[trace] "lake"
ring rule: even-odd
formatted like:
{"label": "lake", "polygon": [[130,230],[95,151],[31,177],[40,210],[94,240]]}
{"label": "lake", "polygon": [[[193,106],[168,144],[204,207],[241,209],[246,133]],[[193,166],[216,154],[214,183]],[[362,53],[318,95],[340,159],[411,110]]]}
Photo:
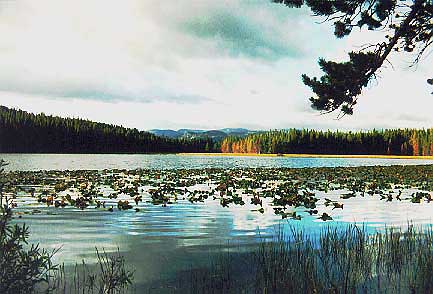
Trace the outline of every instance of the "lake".
{"label": "lake", "polygon": [[[17,222],[29,224],[31,231],[31,241],[40,243],[42,247],[51,249],[60,248],[55,258],[56,262],[71,264],[78,262],[83,258],[90,262],[95,260],[95,247],[104,248],[109,252],[119,249],[126,256],[128,263],[135,268],[138,293],[143,289],[156,288],[155,294],[163,291],[165,281],[174,277],[183,270],[204,266],[208,261],[228,248],[232,251],[243,250],[263,240],[271,238],[281,229],[287,231],[294,227],[302,228],[311,233],[317,233],[325,226],[339,226],[349,223],[365,224],[371,231],[388,226],[405,226],[409,220],[419,224],[428,225],[432,224],[433,204],[424,203],[419,205],[408,202],[385,202],[376,197],[356,197],[346,200],[344,209],[331,210],[320,202],[317,207],[331,212],[334,220],[330,222],[322,222],[315,216],[306,216],[300,221],[286,219],[281,221],[281,216],[274,214],[269,204],[263,204],[266,209],[263,214],[257,212],[255,207],[247,202],[244,206],[237,205],[222,207],[217,200],[208,199],[202,203],[192,203],[184,199],[165,207],[149,203],[151,197],[143,191],[143,200],[139,205],[140,213],[132,210],[108,212],[95,209],[82,210],[72,207],[55,209],[26,196],[19,197],[17,212],[24,212],[34,208],[41,212],[33,214],[23,214]],[[232,156],[142,155],[92,155],[0,154],[9,164],[6,170],[13,171],[58,170],[153,169],[252,168],[261,167],[265,168],[288,167],[292,168],[319,167],[433,164],[433,160],[334,158],[307,158]],[[317,192],[317,198],[339,201],[343,191],[334,190],[327,193]]]}
{"label": "lake", "polygon": [[163,155],[157,154],[153,155],[133,154],[0,154],[0,157],[10,163],[6,170],[96,170],[111,169],[136,169],[140,168],[153,169],[176,169],[183,168],[187,169],[210,168],[228,168],[249,167],[253,168],[257,167],[268,168],[282,167],[293,168],[316,167],[359,166],[382,165],[400,165],[433,164],[433,160],[415,159],[394,159],[372,158],[308,158],[276,157],[244,156],[214,156],[192,155],[177,155],[171,154]]}

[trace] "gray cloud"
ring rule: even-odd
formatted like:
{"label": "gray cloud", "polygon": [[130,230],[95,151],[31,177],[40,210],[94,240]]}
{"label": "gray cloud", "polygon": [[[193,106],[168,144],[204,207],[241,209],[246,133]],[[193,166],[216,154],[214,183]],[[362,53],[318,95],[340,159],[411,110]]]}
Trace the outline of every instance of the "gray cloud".
{"label": "gray cloud", "polygon": [[[125,101],[134,102],[162,102],[195,104],[212,101],[209,97],[221,89],[220,81],[208,77],[215,71],[224,76],[227,71],[232,71],[233,83],[237,82],[236,69],[233,65],[239,61],[243,64],[267,61],[273,62],[285,57],[300,57],[304,51],[294,42],[296,38],[286,31],[288,24],[295,24],[299,18],[288,9],[271,5],[269,1],[183,1],[162,3],[158,1],[131,1],[122,5],[112,2],[104,4],[104,10],[97,4],[77,0],[76,4],[60,3],[42,0],[38,5],[30,0],[24,0],[20,4],[0,5],[0,32],[2,39],[0,50],[0,91],[45,96],[50,99],[66,99],[71,98],[109,102]],[[215,62],[215,57],[221,57],[225,60]],[[25,19],[25,25],[17,20]],[[113,23],[113,18],[121,20]]]}
{"label": "gray cloud", "polygon": [[399,121],[418,122],[424,122],[429,121],[429,117],[422,115],[418,114],[420,113],[415,114],[405,113],[400,113],[402,114],[397,114],[395,117],[396,120]]}
{"label": "gray cloud", "polygon": [[182,25],[183,30],[188,33],[200,38],[214,41],[219,49],[223,52],[233,57],[242,56],[274,60],[285,57],[299,57],[303,55],[302,49],[287,40],[284,36],[280,35],[277,26],[272,31],[266,30],[266,27],[260,26],[256,19],[251,19],[243,15],[237,15],[227,10],[220,9],[216,11],[212,11],[207,15],[203,15],[194,17],[185,21]]}
{"label": "gray cloud", "polygon": [[[69,98],[88,100],[107,102],[113,103],[114,102],[133,102],[146,103],[165,102],[179,104],[198,104],[208,102],[214,102],[214,100],[210,98],[203,96],[191,94],[161,94],[145,96],[133,96],[135,97],[127,96],[117,95],[113,93],[101,92],[80,91],[82,90],[74,92],[50,92],[46,91],[42,92],[44,95],[48,95],[49,100],[50,99],[58,100],[71,99]],[[34,91],[29,92],[17,92],[15,93],[30,94],[40,94]]]}
{"label": "gray cloud", "polygon": [[[154,125],[167,120],[174,121],[181,126],[188,123],[202,125],[232,125],[245,121],[266,126],[274,125],[277,120],[292,119],[303,110],[307,95],[299,77],[303,70],[316,65],[316,54],[310,55],[314,44],[323,52],[329,49],[329,42],[323,41],[326,35],[333,40],[333,35],[320,34],[320,29],[304,11],[273,4],[267,0],[176,1],[134,0],[124,2],[114,1],[76,1],[22,0],[20,7],[14,7],[14,3],[5,9],[0,2],[0,33],[2,40],[0,47],[0,92],[0,97],[10,97],[8,101],[32,101],[35,108],[42,107],[42,102],[47,110],[68,108],[68,103],[73,99],[77,114],[87,111],[86,117],[105,120],[102,108],[114,114],[123,108],[129,117],[121,117],[132,125]],[[306,120],[303,113],[296,121]],[[93,105],[97,105],[101,110],[92,110]]]}
{"label": "gray cloud", "polygon": [[14,84],[11,80],[7,86],[0,84],[0,91],[13,92],[21,94],[40,95],[46,96],[50,99],[55,99],[59,100],[72,98],[79,99],[100,101],[107,102],[138,102],[143,103],[164,102],[182,104],[197,104],[205,102],[211,102],[215,100],[201,95],[186,93],[173,93],[167,90],[161,89],[153,89],[135,92],[130,92],[118,89],[91,84],[87,85],[82,83],[75,85],[64,84],[60,83],[56,86],[50,84],[36,83],[30,83]]}

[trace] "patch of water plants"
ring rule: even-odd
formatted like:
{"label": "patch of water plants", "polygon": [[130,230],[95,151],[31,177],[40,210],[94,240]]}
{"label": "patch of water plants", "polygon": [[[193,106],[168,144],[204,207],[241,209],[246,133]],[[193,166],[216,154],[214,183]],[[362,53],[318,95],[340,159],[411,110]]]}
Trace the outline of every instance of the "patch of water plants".
{"label": "patch of water plants", "polygon": [[192,271],[173,282],[180,293],[433,293],[433,276],[431,272],[433,265],[433,231],[432,227],[415,229],[411,224],[405,229],[391,228],[371,235],[364,226],[349,225],[338,228],[325,226],[319,235],[311,235],[300,229],[294,229],[288,234],[279,234],[271,241],[264,241],[255,249],[249,252],[241,253],[235,252],[223,253],[220,258],[213,260],[211,268]]}
{"label": "patch of water plants", "polygon": [[[255,213],[263,213],[265,207],[284,218],[300,220],[306,215],[312,215],[323,221],[332,220],[332,211],[345,208],[351,199],[357,197],[375,197],[385,202],[404,201],[411,205],[428,204],[432,201],[433,166],[412,166],[321,168],[289,169],[285,168],[255,169],[131,170],[9,172],[1,175],[0,203],[8,220],[29,213],[42,213],[42,206],[60,213],[62,209],[74,209],[78,211],[93,209],[103,210],[107,213],[145,213],[142,206],[151,205],[169,206],[186,201],[194,203],[203,203],[215,201],[224,207],[250,204],[256,206]],[[190,270],[179,274],[179,280],[165,282],[168,293],[433,293],[433,231],[431,227],[414,229],[411,225],[405,230],[393,228],[374,233],[361,226],[349,225],[334,227],[324,227],[320,234],[311,234],[294,226],[290,234],[277,234],[273,240],[265,239],[257,247],[231,252],[223,251],[221,258],[212,262],[210,267]],[[119,293],[128,292],[132,277],[121,254],[110,255],[97,252],[97,265],[102,271],[95,271],[94,266],[78,265],[69,275],[63,266],[54,268],[51,262],[51,253],[37,248],[28,251],[19,243],[28,237],[27,228],[16,225],[12,227],[4,222],[1,238],[7,246],[14,237],[18,251],[4,250],[0,252],[20,252],[31,255],[32,260],[20,260],[29,262],[32,270],[31,279],[22,292],[31,292],[38,289],[35,285],[45,284],[51,293]],[[0,271],[1,285],[17,286],[22,273],[10,269],[21,269],[2,257]],[[332,191],[339,193],[338,199],[325,196]]]}
{"label": "patch of water plants", "polygon": [[[34,207],[33,210],[20,210],[17,214],[39,213],[38,204],[59,209],[70,207],[81,209],[101,209],[107,212],[133,210],[138,213],[146,204],[166,206],[174,204],[181,200],[187,200],[193,203],[209,201],[217,201],[224,207],[248,203],[256,206],[257,213],[264,213],[265,202],[277,214],[284,218],[300,220],[306,215],[316,215],[318,219],[325,221],[333,219],[329,210],[321,212],[317,204],[334,209],[344,209],[345,200],[355,197],[377,197],[385,201],[409,201],[413,203],[431,202],[433,187],[433,167],[429,165],[417,166],[389,166],[314,168],[265,168],[155,170],[151,169],[119,170],[31,171],[13,171],[5,174],[4,195],[12,199],[14,207]],[[338,201],[316,196],[319,192],[325,195],[331,191],[342,191]]]}
{"label": "patch of water plants", "polygon": [[4,193],[3,189],[7,184],[3,172],[4,161],[0,160],[0,293],[8,294],[41,293],[63,294],[70,293],[96,293],[119,294],[128,292],[133,280],[133,272],[125,263],[125,258],[121,255],[119,250],[114,254],[96,250],[97,260],[96,264],[92,266],[87,265],[84,260],[73,269],[66,270],[65,265],[53,264],[53,256],[58,252],[60,248],[50,251],[40,248],[38,244],[28,244],[29,232],[29,227],[25,225],[13,224],[12,220],[14,204],[13,199]]}

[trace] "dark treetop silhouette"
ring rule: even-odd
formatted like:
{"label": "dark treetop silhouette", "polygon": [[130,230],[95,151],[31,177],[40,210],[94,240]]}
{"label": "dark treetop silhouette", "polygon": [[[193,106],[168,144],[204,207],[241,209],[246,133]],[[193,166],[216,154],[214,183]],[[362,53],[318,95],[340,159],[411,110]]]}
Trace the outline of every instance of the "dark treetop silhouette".
{"label": "dark treetop silhouette", "polygon": [[0,153],[14,152],[19,153],[165,153],[188,152],[208,152],[213,151],[213,140],[207,137],[194,139],[183,138],[175,139],[157,136],[148,132],[107,124],[94,122],[87,120],[72,118],[64,118],[42,114],[35,114],[0,106]]}
{"label": "dark treetop silhouette", "polygon": [[[375,78],[378,71],[383,65],[390,53],[394,51],[415,52],[414,63],[419,62],[423,54],[433,43],[433,0],[414,0],[410,1],[400,0],[273,0],[273,2],[285,4],[286,6],[299,8],[305,5],[309,7],[315,15],[325,17],[325,20],[334,22],[335,34],[338,39],[350,34],[354,28],[373,30],[382,30],[388,32],[383,42],[366,46],[359,51],[349,53],[349,61],[343,62],[336,62],[319,59],[319,65],[325,74],[319,79],[311,78],[304,74],[302,78],[304,83],[312,89],[316,96],[310,98],[313,108],[325,113],[340,110],[340,115],[353,114],[353,108],[363,88],[368,85],[369,81]],[[432,79],[428,79],[429,84],[433,83]]]}

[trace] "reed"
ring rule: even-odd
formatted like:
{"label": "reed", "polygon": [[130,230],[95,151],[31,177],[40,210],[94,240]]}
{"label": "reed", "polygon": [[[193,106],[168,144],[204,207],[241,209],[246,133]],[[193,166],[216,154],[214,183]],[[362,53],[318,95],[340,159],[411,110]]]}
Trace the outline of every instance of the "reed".
{"label": "reed", "polygon": [[81,265],[76,265],[73,272],[66,271],[64,265],[53,264],[53,258],[59,249],[50,252],[42,248],[37,244],[27,244],[30,233],[29,228],[25,225],[12,224],[13,198],[2,192],[7,181],[4,176],[3,167],[7,164],[0,158],[0,293],[4,294],[37,293],[51,293],[55,294],[76,293],[91,294],[89,293],[108,294],[127,293],[133,281],[133,273],[125,264],[125,258],[121,255],[119,250],[114,254],[108,254],[104,249],[101,253],[96,247],[97,267],[90,267],[83,260]]}
{"label": "reed", "polygon": [[[349,225],[344,228],[326,227],[317,235],[312,235],[295,228],[289,233],[280,233],[271,241],[264,241],[252,252],[244,254],[242,263],[233,263],[230,258],[226,258],[227,263],[199,275],[192,272],[194,287],[179,291],[193,293],[253,293],[433,293],[433,231],[432,227],[415,229],[411,224],[406,229],[396,228],[386,228],[381,232],[369,234],[364,226]],[[252,269],[253,274],[244,274]],[[231,269],[226,271],[220,269]]]}
{"label": "reed", "polygon": [[104,251],[100,252],[96,247],[96,253],[97,261],[96,265],[88,265],[84,260],[80,263],[71,268],[67,268],[63,265],[60,266],[48,283],[48,292],[55,294],[75,293],[98,294],[114,294],[129,293],[133,282],[133,271],[128,269],[123,256],[118,249],[116,253],[110,254]]}

